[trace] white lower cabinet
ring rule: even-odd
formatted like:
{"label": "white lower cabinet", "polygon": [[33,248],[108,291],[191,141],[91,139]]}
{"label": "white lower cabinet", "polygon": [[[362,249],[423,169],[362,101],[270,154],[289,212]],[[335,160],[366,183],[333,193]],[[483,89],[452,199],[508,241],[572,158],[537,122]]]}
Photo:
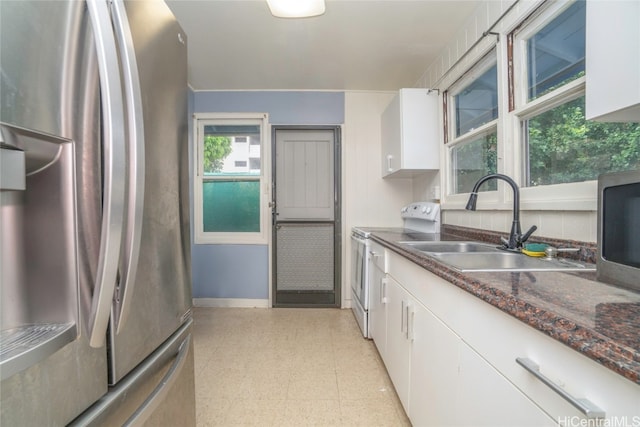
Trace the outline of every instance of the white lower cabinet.
{"label": "white lower cabinet", "polygon": [[554,425],[553,421],[468,346],[462,340],[456,333],[449,328],[393,278],[388,277],[388,290],[387,369],[406,412],[414,426],[539,426]]}
{"label": "white lower cabinet", "polygon": [[408,414],[408,408],[410,368],[410,359],[411,343],[408,337],[408,329],[407,314],[411,307],[412,302],[409,297],[409,295],[392,277],[387,277],[387,340],[386,357],[384,360],[387,370],[395,388],[399,398]]}
{"label": "white lower cabinet", "polygon": [[[470,295],[464,295],[460,306],[464,319],[460,324],[458,332],[473,349],[540,407],[553,419],[564,425],[601,425],[640,426],[640,386],[548,336]],[[568,401],[570,398],[585,408],[594,407],[604,412],[604,418],[597,422]],[[529,371],[515,360],[533,362],[535,374]],[[551,384],[546,384],[539,376],[543,376]],[[567,400],[560,396],[560,392],[566,393]]]}
{"label": "white lower cabinet", "polygon": [[379,353],[384,361],[386,361],[387,319],[386,274],[385,259],[379,257],[385,257],[385,249],[373,241],[371,247],[371,263],[369,271],[369,332],[371,337],[374,341]]}
{"label": "white lower cabinet", "polygon": [[[461,344],[459,358],[459,373],[458,377],[456,403],[451,415],[455,420],[454,425],[463,426],[478,426],[499,427],[526,426],[535,427],[556,425],[555,421],[518,389],[477,353],[466,344]],[[417,422],[413,425],[429,425]]]}
{"label": "white lower cabinet", "polygon": [[378,291],[372,290],[372,299],[377,298],[380,310],[372,310],[372,323],[384,323],[373,336],[398,395],[411,421],[414,426],[498,426],[601,425],[578,410],[555,390],[517,363],[516,358],[529,360],[540,365],[539,371],[560,389],[580,402],[588,401],[605,412],[604,425],[634,425],[640,422],[640,386],[605,368],[575,351],[550,338],[394,253],[387,252],[389,274],[379,273]]}
{"label": "white lower cabinet", "polygon": [[411,375],[408,407],[407,412],[414,426],[443,426],[456,424],[456,407],[459,369],[459,348],[462,343],[459,337],[421,304],[416,304],[413,314],[413,341],[411,347]]}

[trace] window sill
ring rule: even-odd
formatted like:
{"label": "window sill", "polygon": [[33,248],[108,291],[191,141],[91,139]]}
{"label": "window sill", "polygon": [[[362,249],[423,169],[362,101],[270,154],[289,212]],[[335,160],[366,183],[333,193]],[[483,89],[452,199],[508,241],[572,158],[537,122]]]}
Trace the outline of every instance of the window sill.
{"label": "window sill", "polygon": [[[597,180],[579,183],[550,185],[535,187],[520,188],[520,211],[597,211]],[[514,203],[509,189],[504,200],[499,200],[498,192],[479,192],[477,210],[511,210]],[[441,206],[442,210],[464,210],[469,197],[469,193],[448,196]]]}

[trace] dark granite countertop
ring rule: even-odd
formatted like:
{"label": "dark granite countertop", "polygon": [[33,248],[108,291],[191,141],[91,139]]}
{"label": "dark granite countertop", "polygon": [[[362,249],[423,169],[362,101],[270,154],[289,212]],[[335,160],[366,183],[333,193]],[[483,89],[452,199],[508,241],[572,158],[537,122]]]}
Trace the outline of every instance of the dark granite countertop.
{"label": "dark granite countertop", "polygon": [[[592,359],[635,383],[640,384],[640,293],[596,281],[595,272],[537,272],[533,273],[487,272],[461,273],[418,251],[396,242],[412,240],[475,240],[494,241],[497,234],[489,232],[488,236],[481,233],[470,233],[462,227],[445,226],[441,234],[406,233],[401,230],[371,229],[373,239],[431,272]],[[589,247],[582,251],[582,258],[587,260],[591,257]]]}

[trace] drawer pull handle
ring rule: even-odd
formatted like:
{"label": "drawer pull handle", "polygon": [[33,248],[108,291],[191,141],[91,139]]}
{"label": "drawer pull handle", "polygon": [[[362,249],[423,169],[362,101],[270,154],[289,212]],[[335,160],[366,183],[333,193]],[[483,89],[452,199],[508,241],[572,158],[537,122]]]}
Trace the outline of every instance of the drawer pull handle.
{"label": "drawer pull handle", "polygon": [[381,304],[386,304],[387,302],[387,294],[386,296],[387,288],[387,280],[388,279],[385,278],[381,279],[381,301],[380,299]]}
{"label": "drawer pull handle", "polygon": [[588,418],[591,419],[605,418],[605,411],[600,408],[587,399],[580,398],[576,398],[568,393],[554,382],[540,372],[539,365],[527,358],[516,358],[516,362],[529,372],[576,408]]}

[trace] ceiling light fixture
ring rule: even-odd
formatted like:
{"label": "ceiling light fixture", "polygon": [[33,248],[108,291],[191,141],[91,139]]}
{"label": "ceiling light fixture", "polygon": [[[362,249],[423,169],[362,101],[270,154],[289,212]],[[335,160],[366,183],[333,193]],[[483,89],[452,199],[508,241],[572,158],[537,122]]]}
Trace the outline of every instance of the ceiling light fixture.
{"label": "ceiling light fixture", "polygon": [[276,17],[287,18],[301,18],[321,15],[325,13],[325,7],[324,0],[267,0],[272,15]]}

